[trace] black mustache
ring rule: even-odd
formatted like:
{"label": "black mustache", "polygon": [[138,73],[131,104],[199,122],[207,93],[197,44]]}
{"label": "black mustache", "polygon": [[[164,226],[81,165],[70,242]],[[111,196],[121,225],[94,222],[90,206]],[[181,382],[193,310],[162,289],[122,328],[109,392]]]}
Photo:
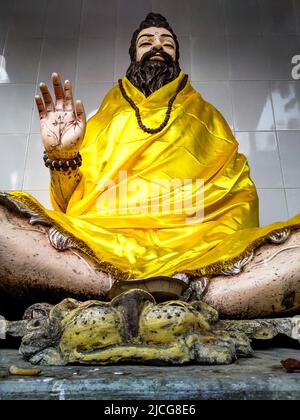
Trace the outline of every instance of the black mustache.
{"label": "black mustache", "polygon": [[171,56],[163,50],[162,49],[160,50],[151,50],[147,52],[143,55],[141,60],[141,64],[144,64],[145,62],[145,61],[149,60],[153,57],[158,53],[164,58],[166,63],[169,64],[173,62],[173,60]]}

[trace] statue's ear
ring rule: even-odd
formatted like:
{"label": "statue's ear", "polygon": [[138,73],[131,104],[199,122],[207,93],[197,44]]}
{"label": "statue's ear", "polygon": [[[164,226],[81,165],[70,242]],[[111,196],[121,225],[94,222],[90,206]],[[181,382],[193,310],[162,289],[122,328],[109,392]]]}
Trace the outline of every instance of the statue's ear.
{"label": "statue's ear", "polygon": [[23,320],[29,320],[49,318],[49,316],[50,312],[53,307],[53,305],[46,303],[37,303],[32,305],[26,309],[23,315]]}
{"label": "statue's ear", "polygon": [[60,323],[70,312],[76,309],[80,306],[81,302],[74,299],[68,298],[66,299],[65,299],[61,302],[53,307],[50,312],[50,320],[56,322]]}

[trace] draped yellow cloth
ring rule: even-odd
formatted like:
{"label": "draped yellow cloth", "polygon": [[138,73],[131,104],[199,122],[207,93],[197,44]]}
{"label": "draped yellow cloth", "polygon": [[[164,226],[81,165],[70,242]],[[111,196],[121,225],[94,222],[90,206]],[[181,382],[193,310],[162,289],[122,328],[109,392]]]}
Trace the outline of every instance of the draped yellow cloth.
{"label": "draped yellow cloth", "polygon": [[[140,279],[160,275],[171,275],[181,271],[202,275],[217,273],[248,254],[271,232],[287,227],[300,227],[300,214],[286,221],[281,221],[259,228],[257,191],[250,176],[248,162],[243,154],[238,153],[238,144],[226,122],[218,111],[195,91],[189,81],[174,102],[170,119],[166,127],[158,134],[147,134],[139,127],[134,111],[123,97],[117,84],[107,94],[99,110],[88,122],[86,134],[80,151],[83,159],[81,170],[82,178],[71,197],[65,214],[61,210],[61,204],[56,202],[50,186],[50,192],[54,210],[46,209],[28,193],[17,191],[9,194],[16,200],[25,204],[48,219],[63,232],[77,238],[86,252],[93,254],[105,270],[111,270],[122,279]],[[150,128],[157,128],[165,118],[168,102],[175,93],[184,76],[182,71],[177,79],[157,90],[147,98],[124,77],[123,83],[126,93],[140,109],[143,123]],[[184,188],[178,188],[164,198],[171,206],[150,211],[149,188],[166,180],[203,180],[204,201],[177,214],[172,207],[180,201]],[[114,211],[105,198],[108,193],[123,191],[125,173],[131,187],[125,195],[115,194],[118,211]],[[203,220],[187,223],[187,217],[191,215],[191,209],[204,211]],[[190,191],[190,198],[195,199],[198,189],[193,187]]]}

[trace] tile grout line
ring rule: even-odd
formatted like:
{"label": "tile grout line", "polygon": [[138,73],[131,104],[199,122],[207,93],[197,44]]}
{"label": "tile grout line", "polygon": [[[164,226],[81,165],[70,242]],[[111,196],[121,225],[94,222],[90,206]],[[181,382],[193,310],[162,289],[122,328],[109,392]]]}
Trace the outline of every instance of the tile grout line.
{"label": "tile grout line", "polygon": [[296,5],[296,0],[293,0],[292,5],[293,5],[293,9],[295,18],[296,26],[296,35],[299,36],[300,36],[300,27],[299,29],[300,23],[300,15],[298,16]]}
{"label": "tile grout line", "polygon": [[282,179],[285,199],[285,205],[288,217],[289,218],[290,216],[288,203],[286,191],[286,186],[283,168],[281,156],[280,144],[279,139],[278,133],[276,120],[274,103],[273,98],[272,83],[271,81],[269,82],[270,88],[270,96],[272,111],[274,120],[275,134],[276,141],[278,153]]}
{"label": "tile grout line", "polygon": [[11,10],[10,13],[9,21],[7,27],[4,39],[3,49],[2,50],[2,54],[0,62],[0,68],[3,67],[4,62],[5,58],[6,48],[7,48],[8,40],[9,29],[12,23],[13,16],[15,7],[15,3],[14,1],[14,5]]}
{"label": "tile grout line", "polygon": [[78,87],[79,67],[79,57],[80,53],[81,41],[82,37],[81,36],[82,32],[83,18],[84,4],[85,0],[81,0],[80,16],[79,25],[78,37],[77,38],[78,42],[76,54],[76,64],[75,71],[74,90],[73,94],[74,96],[74,93],[77,98],[78,91]]}
{"label": "tile grout line", "polygon": [[288,189],[293,189],[291,188],[287,188],[286,185],[285,178],[284,174],[282,161],[281,154],[281,150],[280,145],[279,136],[277,131],[275,131],[276,140],[278,151],[280,166],[281,170],[281,174],[284,188],[284,192],[286,204],[286,208],[288,215],[288,217],[292,217],[290,214],[288,202],[286,191]]}
{"label": "tile grout line", "polygon": [[189,2],[187,6],[187,21],[189,29],[188,30],[188,34],[187,39],[188,37],[189,56],[189,81],[191,84],[192,74],[192,40],[191,35],[192,37],[191,24],[191,3]]}
{"label": "tile grout line", "polygon": [[260,31],[260,35],[264,37],[265,35],[263,28],[264,28],[263,18],[263,14],[261,2],[260,0],[255,0],[257,6],[259,18]]}
{"label": "tile grout line", "polygon": [[[231,67],[230,63],[229,50],[229,42],[228,38],[229,34],[227,23],[225,4],[223,0],[221,0],[222,14],[224,26],[224,33],[227,52],[228,77],[229,75],[230,76]],[[236,125],[235,110],[234,104],[233,93],[231,85],[231,80],[229,76],[228,79],[226,82],[229,94],[230,106],[231,110],[232,128],[233,134],[235,138]]]}
{"label": "tile grout line", "polygon": [[116,5],[116,13],[115,17],[116,23],[115,31],[114,44],[114,53],[113,58],[114,56],[113,63],[113,84],[116,84],[117,82],[117,49],[118,35],[119,33],[118,28],[119,20],[120,4],[120,0],[117,0]]}
{"label": "tile grout line", "polygon": [[[42,55],[44,49],[45,43],[45,38],[46,22],[49,5],[49,0],[47,0],[44,13],[43,24],[43,28],[41,36],[42,40],[40,47],[39,54],[39,59],[34,88],[34,97],[32,103],[31,118],[30,116],[29,131],[27,137],[27,141],[25,153],[24,163],[24,167],[22,181],[22,191],[24,191],[25,176],[26,172],[26,167],[28,159],[29,146],[30,140],[32,133],[32,129],[34,116],[35,104],[35,96],[37,92],[37,89],[40,72]],[[41,142],[41,137],[40,140]]]}
{"label": "tile grout line", "polygon": [[296,18],[296,33],[299,37],[300,35],[300,13],[298,16],[296,4],[296,0],[294,0],[293,3],[294,11]]}

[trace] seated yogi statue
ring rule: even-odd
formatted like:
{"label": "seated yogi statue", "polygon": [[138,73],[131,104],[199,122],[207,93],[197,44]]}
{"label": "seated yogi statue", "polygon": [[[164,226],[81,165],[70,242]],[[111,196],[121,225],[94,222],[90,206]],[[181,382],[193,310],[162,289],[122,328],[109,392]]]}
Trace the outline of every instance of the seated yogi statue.
{"label": "seated yogi statue", "polygon": [[41,96],[35,96],[39,113],[45,165],[50,171],[50,193],[53,210],[47,209],[28,193],[20,191],[0,194],[0,273],[1,315],[10,309],[37,302],[57,303],[64,298],[108,300],[111,292],[140,287],[168,297],[167,288],[181,299],[200,299],[217,309],[222,317],[247,318],[293,313],[300,310],[300,213],[286,221],[279,221],[264,227],[259,227],[257,190],[250,176],[248,163],[244,155],[238,152],[238,144],[223,116],[192,87],[188,76],[180,69],[178,39],[165,18],[158,14],[150,13],[133,34],[129,51],[131,63],[125,75],[106,95],[97,113],[86,123],[84,107],[81,101],[73,101],[71,83],[67,80],[62,84],[58,74],[53,73],[52,78],[55,96],[51,95],[45,83],[40,84]]}

